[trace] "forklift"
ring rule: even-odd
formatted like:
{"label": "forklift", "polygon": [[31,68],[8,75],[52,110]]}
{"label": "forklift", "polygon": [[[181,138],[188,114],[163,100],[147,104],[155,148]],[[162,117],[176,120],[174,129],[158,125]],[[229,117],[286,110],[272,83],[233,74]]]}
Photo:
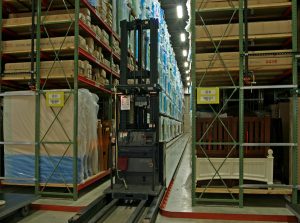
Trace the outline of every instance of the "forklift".
{"label": "forklift", "polygon": [[[125,20],[121,22],[121,63],[120,68],[121,72],[120,83],[118,86],[114,86],[115,92],[115,110],[116,130],[114,139],[112,139],[112,147],[110,157],[111,176],[110,181],[110,187],[106,190],[104,195],[101,196],[85,209],[78,213],[69,220],[70,223],[87,222],[102,222],[115,211],[115,209],[121,206],[128,206],[136,208],[126,222],[139,222],[142,215],[144,221],[151,222],[155,221],[165,190],[165,173],[164,169],[165,157],[165,149],[164,144],[159,142],[159,93],[163,90],[158,82],[159,75],[158,68],[158,37],[159,21],[156,19],[142,20],[138,19],[130,22]],[[128,69],[128,59],[129,55],[128,44],[130,35],[134,36],[135,54],[138,56],[134,60],[134,70]],[[148,207],[147,213],[143,213],[146,207]]]}

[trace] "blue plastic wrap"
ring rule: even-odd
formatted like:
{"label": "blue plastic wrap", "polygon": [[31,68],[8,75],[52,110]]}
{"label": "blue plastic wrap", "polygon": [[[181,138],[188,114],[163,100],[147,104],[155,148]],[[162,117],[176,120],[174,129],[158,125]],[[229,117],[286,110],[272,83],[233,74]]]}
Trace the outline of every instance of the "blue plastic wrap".
{"label": "blue plastic wrap", "polygon": [[92,6],[96,8],[97,6],[98,8],[98,0],[88,0],[88,1]]}
{"label": "blue plastic wrap", "polygon": [[[40,156],[40,183],[62,183],[73,184],[73,157],[65,157],[51,156],[51,162],[48,156]],[[35,178],[35,156],[31,155],[5,155],[4,159],[5,173],[5,177],[18,178]],[[84,159],[80,158],[76,161],[78,162],[78,166],[77,173],[83,172],[83,160]],[[26,180],[6,180],[6,182],[17,183],[34,183],[34,181]],[[78,175],[78,183],[82,182],[82,181],[89,176]],[[59,163],[57,171],[53,172],[53,165],[55,166]]]}

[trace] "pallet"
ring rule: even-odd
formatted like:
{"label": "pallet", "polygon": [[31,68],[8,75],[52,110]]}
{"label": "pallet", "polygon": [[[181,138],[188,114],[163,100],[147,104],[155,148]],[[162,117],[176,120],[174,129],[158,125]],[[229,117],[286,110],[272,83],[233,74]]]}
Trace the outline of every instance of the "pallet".
{"label": "pallet", "polygon": [[[42,11],[42,19],[45,16],[49,17],[51,15],[59,15],[66,14],[74,16],[75,10],[76,9],[68,9],[68,12],[65,8],[64,10],[58,10]],[[24,13],[10,13],[9,15],[9,19],[17,18],[30,17],[31,20],[32,14],[31,12],[26,12]],[[85,8],[80,8],[80,14],[83,14],[85,16],[90,17],[91,13],[90,13],[89,9]]]}
{"label": "pallet", "polygon": [[[227,52],[220,54],[223,61],[223,63],[217,54],[214,57],[214,53],[205,53],[196,55],[196,72],[200,80],[205,73],[203,81],[202,86],[208,82],[213,82],[216,86],[225,84],[221,82],[225,82],[227,81],[229,85],[233,85],[230,81],[229,75],[226,73],[228,72],[232,75],[233,79],[237,81],[239,77],[239,52]],[[271,79],[279,78],[288,72],[292,69],[292,57],[289,50],[276,50],[272,51],[257,51],[249,52],[249,54],[260,54],[260,56],[249,56],[249,70],[253,72],[255,76],[255,80],[259,82],[263,81],[267,81]],[[226,67],[222,64],[225,63]],[[216,80],[216,74],[218,78]],[[213,57],[215,59],[212,61]]]}
{"label": "pallet", "polygon": [[[24,15],[24,17],[20,17],[5,19],[3,19],[3,28],[10,29],[12,29],[18,27],[28,27],[32,25],[32,18],[28,16],[28,17]],[[50,14],[46,16],[42,16],[41,19],[42,22],[43,20],[43,24],[53,23],[55,22],[57,23],[70,22],[75,20],[75,15],[73,14],[69,14],[66,13],[62,14],[56,14],[54,15]],[[81,13],[79,17],[83,16],[82,15]]]}
{"label": "pallet", "polygon": [[[248,37],[250,41],[265,40],[268,42],[265,44],[269,44],[269,46],[273,46],[274,45],[273,41],[275,40],[279,40],[281,46],[286,39],[292,38],[292,33],[287,33],[285,34],[269,34],[253,35],[249,35],[249,37]],[[218,42],[222,40],[223,42],[227,42],[232,41],[230,42],[235,42],[239,41],[239,36],[225,36],[224,38],[220,37],[204,38],[206,37],[200,38],[196,38],[196,43],[199,44],[204,44],[211,43],[213,39],[214,42]],[[236,44],[233,45],[236,46]],[[214,50],[214,49],[215,48],[211,49]]]}
{"label": "pallet", "polygon": [[[291,50],[272,50],[270,51],[250,51],[249,62],[250,69],[262,69],[266,66],[283,66],[287,65],[292,66],[292,59]],[[209,67],[210,69],[219,68],[224,68],[222,61],[226,64],[227,67],[239,67],[240,56],[239,52],[226,52],[218,54],[212,53],[208,53],[196,54],[196,69],[205,69]],[[221,59],[218,57],[221,56]]]}
{"label": "pallet", "polygon": [[[285,21],[279,21],[273,22],[275,21],[267,22],[250,22],[249,25],[249,39],[257,37],[255,36],[266,35],[271,36],[280,34],[280,35],[284,34],[285,35],[290,34],[291,36],[292,31],[292,27],[291,20],[287,20]],[[230,26],[229,27],[225,35],[225,39],[223,40],[228,40],[232,39],[239,38],[239,24],[235,23],[236,24],[231,24],[211,25],[207,25],[206,27],[209,32],[211,37],[215,39],[220,38],[220,41],[221,40],[228,26]],[[207,34],[203,26],[196,26],[196,41],[200,39],[207,38],[211,39],[210,38]]]}
{"label": "pallet", "polygon": [[[255,58],[251,57],[249,59],[249,70],[254,71],[267,71],[282,70],[291,69],[292,67],[292,57],[290,56],[284,56],[286,57],[278,56],[271,56],[267,57],[259,57]],[[212,73],[224,72],[225,70],[225,65],[224,67],[223,62],[225,63],[227,70],[232,71],[238,71],[239,69],[239,57],[238,52],[236,58],[230,59],[225,59],[221,60],[219,59],[212,61],[208,59],[209,60],[200,60],[196,62],[196,72],[203,73],[205,72],[214,74]],[[234,52],[233,55],[235,54]]]}
{"label": "pallet", "polygon": [[[78,189],[79,190],[80,190],[86,187],[103,178],[109,175],[110,174],[110,170],[106,170],[102,171],[97,174],[86,179],[81,183],[77,185]],[[64,188],[68,187],[69,188],[73,188],[73,184],[55,183],[48,183],[47,185],[44,183],[42,183],[38,185],[41,187],[47,186],[45,187],[48,188]],[[34,187],[35,185],[36,184],[30,183],[17,183],[5,182],[3,179],[1,182],[1,185],[8,186],[19,186]]]}
{"label": "pallet", "polygon": [[[40,39],[40,50],[44,52],[61,51],[66,51],[68,52],[73,51],[74,54],[75,47],[74,43],[75,41],[75,37],[73,36],[69,36],[67,37],[62,37],[48,38],[44,38]],[[30,38],[25,40],[21,40],[3,41],[2,45],[3,49],[2,53],[8,55],[10,55],[27,54],[31,52],[31,42]],[[86,41],[83,37],[79,36],[79,47],[85,50],[89,50],[87,46]]]}
{"label": "pallet", "polygon": [[[13,6],[13,8],[19,12],[26,12],[31,11],[31,1],[33,0],[2,0],[4,6],[8,5],[9,6]],[[64,3],[69,7],[67,8],[72,8],[72,4],[71,6],[68,2],[63,2],[62,0],[53,0],[52,5],[51,3],[51,8],[57,9],[61,9],[65,8],[65,7]],[[46,3],[46,7],[43,3],[41,8],[45,10],[48,7],[49,3]]]}
{"label": "pallet", "polygon": [[[275,65],[269,64],[271,65],[263,66],[257,66],[253,65],[252,67],[250,64],[249,69],[249,71],[266,71],[270,72],[277,71],[282,71],[288,70],[292,68],[292,65]],[[212,75],[212,74],[227,73],[226,70],[230,72],[237,72],[240,70],[239,67],[230,67],[230,66],[226,68],[225,67],[215,68],[209,68],[207,72],[208,73]],[[206,69],[196,69],[196,73],[202,73],[202,74],[206,72]],[[252,60],[252,62],[255,62],[259,60],[257,60]]]}
{"label": "pallet", "polygon": [[[211,0],[207,1],[203,0],[196,0],[196,9],[207,10],[207,9],[214,10],[219,10],[223,9],[225,10],[229,8],[239,7],[239,1],[237,0],[230,1],[222,0]],[[248,3],[250,9],[264,8],[266,9],[282,7],[282,6],[291,5],[291,4],[290,0],[249,0]]]}
{"label": "pallet", "polygon": [[[245,194],[252,194],[271,195],[291,195],[292,193],[292,189],[280,189],[277,188],[273,189],[244,189],[243,192]],[[239,189],[237,188],[207,188],[205,191],[205,188],[196,188],[196,193],[204,193],[202,192],[209,194],[225,194],[230,193],[235,194],[239,194]]]}
{"label": "pallet", "polygon": [[[207,87],[214,86],[212,87],[219,86],[233,86],[233,85],[230,78],[225,69],[224,69],[218,73],[212,74],[206,74],[204,77],[204,73],[197,73],[197,86],[199,85],[199,81],[203,78],[201,85],[202,87],[206,86]],[[276,84],[277,80],[279,80],[284,77],[288,77],[291,73],[291,71],[290,67],[286,70],[275,70],[254,71],[256,84],[253,84],[254,86],[257,85],[271,84],[270,83]],[[239,69],[235,69],[237,70],[231,70],[230,73],[232,78],[236,85],[238,85],[239,77]]]}
{"label": "pallet", "polygon": [[[65,11],[53,11],[49,11],[49,14],[46,16],[42,16],[41,19],[42,24],[46,26],[48,32],[54,31],[57,35],[60,34],[65,34],[66,30],[68,30],[71,23],[75,21],[75,15],[70,12],[69,14]],[[9,31],[11,35],[13,33],[19,36],[22,35],[27,35],[31,34],[30,29],[32,22],[32,18],[28,16],[24,13],[21,13],[25,15],[23,17],[15,16],[19,14],[14,14],[14,17],[7,19],[3,19],[3,25],[4,31]],[[79,14],[79,18],[82,23],[92,29],[91,20],[89,16],[85,14],[86,12]],[[74,30],[74,26],[70,28],[70,32]]]}
{"label": "pallet", "polygon": [[[62,78],[74,78],[74,60],[56,61],[51,61],[41,62],[40,77],[43,78],[55,79]],[[25,62],[23,63],[9,63],[5,64],[5,68],[4,73],[3,80],[23,80],[30,79],[31,76],[28,72],[30,71],[31,63],[29,62]],[[79,64],[78,68],[78,72],[84,76],[88,77],[92,76],[92,70],[91,66],[87,61],[83,61],[79,60],[78,63]]]}

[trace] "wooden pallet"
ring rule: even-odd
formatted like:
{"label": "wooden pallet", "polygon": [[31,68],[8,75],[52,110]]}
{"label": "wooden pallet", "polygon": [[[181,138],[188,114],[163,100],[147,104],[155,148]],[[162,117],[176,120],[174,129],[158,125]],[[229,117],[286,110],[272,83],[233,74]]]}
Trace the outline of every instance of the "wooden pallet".
{"label": "wooden pallet", "polygon": [[[273,35],[284,35],[291,34],[292,30],[292,27],[291,20],[286,20],[284,21],[280,21],[272,22],[274,21],[268,22],[250,22],[249,25],[249,33],[250,39],[255,37],[257,38],[262,35],[272,36]],[[236,39],[234,38],[239,38],[239,24],[235,23],[236,24],[231,24],[211,25],[207,25],[206,27],[209,32],[211,37],[215,39],[221,39],[225,32],[226,31],[225,35],[226,39],[224,40]],[[204,27],[202,26],[197,26],[196,29],[196,41],[203,39],[210,39],[210,38],[207,34]],[[226,28],[229,27],[228,29]]]}
{"label": "wooden pallet", "polygon": [[[66,60],[64,61],[49,61],[41,62],[41,68],[40,72],[41,78],[57,79],[62,78],[74,78],[74,60]],[[3,80],[27,80],[31,78],[29,73],[31,64],[30,62],[23,62],[21,63],[9,63],[5,64],[5,68],[4,73]],[[79,60],[79,64],[78,69],[79,73],[89,78],[92,74],[92,70],[91,66],[87,61],[83,61]]]}
{"label": "wooden pallet", "polygon": [[[66,33],[66,30],[68,30],[71,23],[75,21],[75,16],[71,11],[69,15],[66,11],[49,11],[49,14],[46,16],[42,16],[41,19],[42,24],[46,26],[48,32],[54,31],[57,34],[61,33],[64,34]],[[3,28],[11,33],[15,33],[20,36],[21,35],[30,35],[30,28],[32,24],[31,17],[24,13],[20,13],[18,14],[13,14],[13,17],[8,19],[3,19]],[[85,12],[79,14],[79,18],[81,22],[82,22],[87,26],[92,29],[91,21],[90,16],[86,15]],[[75,29],[71,26],[70,33]],[[19,14],[25,15],[22,18]]]}
{"label": "wooden pallet", "polygon": [[[102,171],[97,174],[86,179],[78,185],[78,190],[80,190],[103,178],[109,175],[110,174],[110,170],[105,170],[103,171]],[[45,187],[48,188],[67,188],[65,187],[73,188],[73,184],[55,183],[48,183],[46,186],[45,183],[41,183],[40,186],[41,187],[47,186]],[[32,183],[14,183],[6,182],[5,180],[1,180],[1,185],[12,186],[27,186],[32,187],[36,185]]]}
{"label": "wooden pallet", "polygon": [[[225,70],[223,63],[224,62],[226,66],[229,70],[235,70],[239,68],[239,63],[240,57],[239,52],[226,52],[221,54],[210,53],[196,54],[196,68],[197,72],[207,72],[211,73],[216,72],[221,69],[221,72]],[[284,54],[292,52],[289,50],[278,50],[274,51],[267,51],[253,52],[249,52],[249,54],[253,54],[258,53],[266,55],[261,56],[249,56],[249,69],[253,71],[258,70],[275,70],[273,69],[283,70],[288,69],[285,67],[292,68],[292,56],[289,54]],[[278,55],[273,55],[273,53],[276,54]],[[220,60],[219,54],[221,58]]]}
{"label": "wooden pallet", "polygon": [[[58,15],[67,14],[72,16],[73,17],[74,17],[75,9],[67,9],[69,10],[63,9],[65,10],[54,10],[42,11],[42,19],[45,16],[49,17],[51,15]],[[24,13],[10,13],[9,15],[9,19],[17,18],[30,17],[31,20],[32,14],[31,12],[26,12]],[[90,9],[84,8],[80,8],[80,14],[82,14],[88,17],[92,16],[89,10]]]}
{"label": "wooden pallet", "polygon": [[[41,51],[45,52],[60,51],[65,51],[69,52],[72,51],[74,52],[75,47],[74,43],[75,41],[75,37],[73,36],[67,36],[69,37],[64,37],[44,38],[40,39],[40,47]],[[30,38],[25,40],[21,40],[3,41],[3,46],[2,44],[3,50],[3,54],[11,55],[26,54],[30,53],[31,51],[31,42]],[[83,37],[79,36],[79,47],[85,50],[89,50],[87,46],[86,41]]]}
{"label": "wooden pallet", "polygon": [[[4,6],[9,5],[7,6],[12,6],[19,12],[27,12],[31,10],[31,4],[32,0],[2,0]],[[72,6],[67,2],[65,2],[61,0],[53,0],[51,6],[51,8],[58,9],[65,9],[65,3],[71,10]],[[46,9],[48,7],[49,3],[47,3],[46,6],[43,3],[42,5],[42,9]]]}
{"label": "wooden pallet", "polygon": [[[273,189],[245,189],[243,190],[244,194],[252,194],[271,195],[291,195],[292,193],[292,189],[280,189],[277,188]],[[203,188],[196,188],[196,193],[204,193],[202,192],[209,194],[225,194],[230,193],[235,194],[239,194],[239,189],[237,188],[227,188],[229,189],[223,188],[207,188],[206,190]]]}
{"label": "wooden pallet", "polygon": [[[206,75],[204,76],[204,73],[197,73],[197,86],[199,85],[203,87],[205,86],[209,87],[210,86],[216,87],[214,86],[231,86],[233,85],[231,80],[229,76],[223,68],[223,72],[217,73],[219,74],[210,75]],[[278,80],[279,80],[284,77],[289,77],[291,73],[291,69],[286,69],[288,70],[276,70],[270,71],[266,70],[262,71],[256,71],[255,74],[255,78],[256,84],[252,84],[255,86],[256,85],[273,84],[277,84]],[[231,70],[230,73],[232,78],[236,85],[238,85],[239,77],[239,71],[237,68],[235,71]],[[200,80],[202,80],[201,85],[200,84]],[[202,79],[203,75],[204,77],[203,79]]]}
{"label": "wooden pallet", "polygon": [[[202,86],[207,85],[213,84],[216,86],[220,85],[220,86],[228,84],[231,85],[230,78],[227,72],[229,72],[234,80],[238,82],[239,76],[239,52],[226,52],[220,54],[223,61],[223,63],[217,54],[211,53],[204,53],[196,55],[196,68],[197,78],[200,80],[205,73],[205,76],[202,81]],[[292,70],[292,57],[289,50],[274,50],[269,51],[257,51],[249,52],[249,54],[261,54],[259,55],[249,57],[249,69],[255,76],[255,80],[260,83],[265,82],[269,82],[270,84],[270,79],[274,80],[283,76]],[[224,61],[225,67],[223,64]],[[216,76],[218,77],[216,80]]]}
{"label": "wooden pallet", "polygon": [[[207,1],[201,0],[196,0],[196,9],[207,10],[207,9],[214,10],[219,10],[223,9],[225,10],[229,8],[238,7],[239,5],[239,1],[237,0],[228,1],[224,0],[211,0]],[[291,4],[290,0],[249,0],[248,3],[250,9],[264,8],[266,9],[282,7],[287,5],[291,5]]]}

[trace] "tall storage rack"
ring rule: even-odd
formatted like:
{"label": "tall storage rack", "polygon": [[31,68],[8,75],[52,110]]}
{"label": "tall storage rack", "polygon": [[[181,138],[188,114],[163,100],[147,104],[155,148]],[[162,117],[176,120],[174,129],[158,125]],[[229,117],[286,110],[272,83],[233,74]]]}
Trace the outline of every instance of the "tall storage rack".
{"label": "tall storage rack", "polygon": [[[245,169],[244,165],[245,159],[245,152],[247,147],[274,147],[283,146],[290,148],[292,156],[292,185],[282,185],[266,184],[265,189],[272,189],[278,187],[291,189],[291,200],[292,204],[297,204],[298,182],[298,150],[297,146],[298,142],[297,134],[298,124],[297,112],[298,108],[298,70],[297,61],[298,43],[297,18],[298,8],[296,0],[287,1],[283,3],[267,1],[264,5],[261,1],[242,0],[232,1],[222,1],[227,6],[217,7],[205,7],[210,4],[221,4],[216,1],[204,0],[191,0],[192,16],[191,20],[192,34],[192,76],[193,112],[192,121],[193,129],[192,152],[192,200],[194,205],[198,202],[218,202],[237,203],[243,208],[245,188],[257,188],[257,185],[245,185]],[[245,91],[265,90],[267,89],[284,89],[292,91],[292,108],[293,114],[291,127],[293,132],[291,142],[277,143],[264,143],[258,142],[250,143],[245,142]],[[223,99],[223,104],[219,107],[208,105],[214,115],[203,134],[197,139],[196,106],[196,88],[220,87],[220,92],[229,91],[229,96]],[[285,8],[282,17],[290,16],[291,24],[284,27],[290,29],[290,33],[273,34],[268,36],[256,35],[250,32],[250,20],[254,13],[259,13],[261,22],[268,17],[268,12],[275,13]],[[276,65],[272,57],[275,58],[279,55],[287,55],[291,57],[290,68],[278,74],[274,68],[270,73],[264,72],[257,74],[257,84],[248,86],[243,83],[248,77],[250,69],[249,65],[252,58],[270,57],[271,67]],[[220,170],[234,150],[238,150],[238,188],[236,197],[232,189],[227,186],[221,175]],[[215,173],[209,180],[208,184],[201,191],[197,186],[197,172],[196,168],[197,158],[197,147],[201,149]],[[228,124],[223,122],[220,116],[224,108],[234,96],[238,94],[238,139],[234,138]],[[205,141],[205,135],[216,121],[221,123],[228,135],[227,141]],[[226,146],[230,148],[219,165],[213,164],[212,157],[206,154],[204,146]],[[221,196],[206,196],[212,181],[217,178],[223,182],[224,192],[230,195],[228,199]],[[235,56],[240,59],[235,69],[231,69],[232,63],[225,62],[224,54],[234,47],[237,52]],[[223,25],[218,39],[211,33],[218,28],[209,27],[213,21]],[[253,47],[249,43],[251,39],[261,44],[258,52],[250,52],[248,48]],[[214,66],[216,60],[220,63],[219,74],[209,73],[210,68]],[[202,53],[211,53],[211,57],[205,61],[200,59],[198,65],[196,57],[202,58]],[[204,71],[199,71],[200,62],[208,64]],[[272,48],[275,39],[279,45]],[[291,78],[290,83],[286,83],[287,77]],[[237,32],[235,36],[228,34],[231,32]],[[203,36],[198,34],[201,27]],[[291,50],[281,50],[286,47]],[[279,25],[279,21],[273,22]],[[268,24],[264,27],[268,30]],[[234,23],[237,24],[232,28]]]}
{"label": "tall storage rack", "polygon": [[[35,101],[36,105],[35,116],[35,171],[33,185],[35,185],[35,192],[40,195],[69,196],[76,200],[80,190],[109,174],[110,170],[105,170],[94,176],[87,179],[82,183],[78,183],[78,146],[77,142],[78,132],[78,91],[80,87],[86,88],[98,94],[108,102],[108,110],[107,119],[112,121],[112,104],[113,84],[119,80],[119,73],[114,64],[120,63],[120,56],[116,49],[120,40],[118,36],[90,3],[86,0],[73,0],[69,1],[55,0],[38,0],[36,7],[36,36],[35,44],[36,54],[34,58],[34,69],[31,70],[34,78],[32,89],[35,94]],[[57,110],[52,109],[54,118],[45,135],[41,135],[41,100],[45,97],[46,91],[52,89],[63,89],[66,95],[65,102],[73,97],[73,135],[65,141],[53,142],[47,142],[44,138],[51,127],[56,121],[65,132],[65,124],[60,121],[60,114],[64,107]],[[26,57],[31,52],[26,49],[18,53],[5,51],[2,40],[2,33],[15,39],[22,35],[28,37],[28,31],[32,25],[32,18],[30,17],[19,19],[19,23],[11,23],[7,20],[2,20],[3,13],[8,14],[10,11],[14,11],[23,13],[30,12],[32,7],[31,1],[25,1],[5,0],[0,2],[0,19],[2,31],[0,35],[1,47],[1,56],[0,65],[1,75],[4,70],[3,62],[13,58],[17,61],[22,61],[21,56],[25,56],[26,61],[33,57]],[[40,175],[40,155],[42,150],[45,150],[51,160],[50,154],[46,148],[52,145],[61,145],[64,150],[58,162],[51,161],[53,168],[52,172],[46,182],[42,183]],[[53,184],[49,183],[51,177],[57,170],[66,153],[72,149],[73,158],[73,183],[69,184],[62,178],[63,183],[57,184]],[[15,75],[10,76],[2,75],[1,76],[1,85],[15,89],[28,89],[28,80],[30,80],[30,69],[26,72],[22,71],[19,77]],[[106,61],[101,58],[97,58],[84,42],[80,36],[88,38],[98,47],[102,49],[102,52]],[[106,71],[108,81],[99,83],[99,80],[92,79],[90,71],[96,68]],[[71,69],[74,72],[70,73],[70,67],[67,66],[61,61],[66,58],[73,59],[75,64]],[[53,62],[47,72],[40,70],[44,60]],[[103,39],[102,31],[100,35],[95,27],[99,27],[109,35],[109,39]],[[81,60],[87,61],[91,66],[89,71],[83,69]],[[60,72],[53,78],[52,68],[58,65]],[[82,12],[90,12],[90,20],[87,15]],[[4,142],[1,144],[14,143],[19,142]],[[60,40],[55,42],[58,35]],[[62,190],[53,188],[65,188]],[[48,44],[48,48],[44,46]]]}

